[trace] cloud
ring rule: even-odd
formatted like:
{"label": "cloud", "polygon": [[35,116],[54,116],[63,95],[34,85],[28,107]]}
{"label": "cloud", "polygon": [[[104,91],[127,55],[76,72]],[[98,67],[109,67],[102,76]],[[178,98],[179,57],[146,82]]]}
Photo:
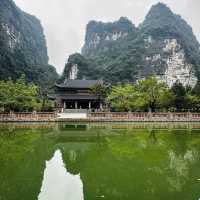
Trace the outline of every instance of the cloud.
{"label": "cloud", "polygon": [[[37,16],[41,20],[47,40],[48,52],[50,59],[50,64],[54,65],[57,69],[57,71],[61,73],[64,67],[64,63],[69,55],[75,52],[80,52],[84,41],[86,24],[91,20],[112,21],[119,19],[122,16],[126,16],[132,20],[134,24],[138,25],[144,18],[151,6],[160,1],[158,0],[15,0],[16,4],[25,11]],[[200,40],[200,30],[198,20],[200,16],[199,12],[200,6],[200,0],[160,0],[162,2],[168,4],[173,11],[183,16],[192,26],[196,35],[197,35]]]}

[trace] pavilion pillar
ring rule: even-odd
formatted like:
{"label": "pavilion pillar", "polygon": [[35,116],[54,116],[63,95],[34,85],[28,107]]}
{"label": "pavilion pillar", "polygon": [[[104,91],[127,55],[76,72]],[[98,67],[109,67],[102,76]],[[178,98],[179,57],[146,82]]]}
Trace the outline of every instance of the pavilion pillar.
{"label": "pavilion pillar", "polygon": [[100,110],[103,110],[103,106],[101,102],[100,105]]}
{"label": "pavilion pillar", "polygon": [[66,102],[65,100],[63,104],[65,105],[63,105],[65,110],[66,108]]}
{"label": "pavilion pillar", "polygon": [[91,109],[91,101],[89,101],[89,109]]}
{"label": "pavilion pillar", "polygon": [[78,109],[78,103],[79,102],[75,101],[75,109]]}

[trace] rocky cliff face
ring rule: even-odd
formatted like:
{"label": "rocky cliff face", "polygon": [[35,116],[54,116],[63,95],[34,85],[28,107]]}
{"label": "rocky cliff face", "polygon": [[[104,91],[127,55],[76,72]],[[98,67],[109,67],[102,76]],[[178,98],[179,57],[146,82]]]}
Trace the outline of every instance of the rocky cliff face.
{"label": "rocky cliff face", "polygon": [[[199,57],[200,53],[199,48],[199,43],[193,33],[191,28],[180,16],[173,14],[171,10],[163,4],[160,3],[152,7],[145,20],[141,26],[140,31],[144,36],[150,38],[145,40],[145,46],[148,50],[153,52],[152,56],[146,58],[148,65],[153,66],[157,65],[161,67],[156,73],[158,75],[157,77],[165,82],[171,87],[177,80],[183,84],[184,86],[189,85],[193,87],[197,83],[199,76]],[[152,49],[160,50],[156,52]]]}
{"label": "rocky cliff face", "polygon": [[[162,51],[169,55],[164,59],[162,59],[164,62],[166,67],[165,68],[164,74],[158,76],[159,79],[167,83],[169,85],[168,86],[172,87],[174,83],[178,80],[185,86],[189,85],[193,87],[195,86],[198,80],[196,75],[195,74],[195,70],[193,66],[193,65],[188,62],[187,63],[185,51],[182,47],[177,41],[176,39],[167,39],[163,41],[165,45]],[[158,53],[155,60],[157,60],[161,59],[160,53],[159,55]]]}
{"label": "rocky cliff face", "polygon": [[131,21],[124,17],[121,17],[118,21],[111,23],[107,23],[92,21],[88,23],[87,28],[85,42],[84,48],[83,46],[82,50],[82,54],[87,57],[87,56],[90,57],[95,56],[99,54],[105,53],[110,50],[109,49],[112,44],[117,41],[121,39],[123,39],[129,35],[129,33],[133,33],[136,29],[134,25],[133,25]]}
{"label": "rocky cliff face", "polygon": [[[122,18],[117,22],[112,23],[90,22],[87,27],[87,30],[85,44],[82,51],[82,55],[77,56],[77,54],[71,56],[74,65],[76,65],[76,75],[72,78],[99,78],[111,83],[124,82],[133,82],[151,75],[156,75],[158,79],[164,81],[171,87],[177,80],[186,86],[187,85],[194,86],[199,78],[200,72],[200,46],[189,25],[179,16],[173,13],[166,5],[159,3],[151,8],[143,23],[137,28],[126,18]],[[68,62],[65,72],[73,69],[70,66]],[[85,61],[80,63],[80,56]]]}
{"label": "rocky cliff face", "polygon": [[[26,74],[29,81],[33,81],[40,84],[40,83],[48,81],[54,76],[57,78],[57,74],[54,68],[48,65],[48,57],[47,52],[46,41],[44,36],[42,27],[38,19],[22,11],[16,6],[12,0],[1,0],[0,3],[0,79],[5,79],[9,77],[15,79],[19,77],[22,73]],[[40,71],[46,74],[45,80],[40,80],[40,75],[39,71]]]}

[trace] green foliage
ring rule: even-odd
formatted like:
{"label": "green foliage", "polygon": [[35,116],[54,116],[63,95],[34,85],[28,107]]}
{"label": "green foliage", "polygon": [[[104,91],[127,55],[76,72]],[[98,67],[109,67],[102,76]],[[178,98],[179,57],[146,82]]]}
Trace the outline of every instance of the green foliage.
{"label": "green foliage", "polygon": [[47,88],[45,89],[40,89],[39,94],[39,96],[41,104],[41,111],[44,112],[50,112],[54,111],[55,106],[55,102],[51,100],[50,101],[48,97],[49,91],[49,89]]}
{"label": "green foliage", "polygon": [[[180,111],[178,112],[187,111],[200,111],[200,98],[199,93],[195,94],[196,89],[184,88],[179,82],[175,83],[173,87],[170,89],[163,83],[157,81],[155,77],[149,77],[148,79],[139,81],[137,84],[133,85],[129,84],[113,86],[110,94],[109,94],[107,99],[113,109],[117,111],[146,111],[150,110],[154,112],[155,111]],[[198,89],[198,86],[194,87]]]}
{"label": "green foliage", "polygon": [[176,111],[180,111],[187,107],[187,100],[186,96],[187,94],[186,90],[181,83],[177,82],[172,86],[171,90],[175,97],[174,102],[174,107],[178,110]]}
{"label": "green foliage", "polygon": [[144,111],[150,109],[155,112],[155,109],[164,108],[169,108],[170,104],[173,100],[173,96],[171,92],[169,90],[163,83],[159,83],[156,79],[155,77],[151,77],[145,80],[141,80],[138,84],[134,85],[126,84],[125,86],[119,85],[121,86],[114,86],[111,93],[108,98],[108,100],[111,104],[114,109],[122,111]]}
{"label": "green foliage", "polygon": [[89,77],[95,79],[95,74],[98,74],[99,72],[100,71],[95,71],[95,67],[90,59],[86,59],[85,57],[78,53],[76,53],[70,56],[69,57],[67,64],[66,64],[62,75],[59,81],[59,82],[63,82],[66,78],[69,78],[69,72],[71,68],[74,64],[77,64],[79,68],[78,79],[81,79]]}
{"label": "green foliage", "polygon": [[198,81],[194,88],[193,88],[191,92],[192,92],[192,94],[197,96],[200,97],[200,81]]}
{"label": "green foliage", "polygon": [[23,74],[20,79],[16,80],[15,82],[11,80],[5,81],[0,81],[0,111],[6,111],[4,112],[15,111],[19,112],[30,111],[40,111],[42,108],[42,106],[46,108],[47,107],[50,109],[49,101],[43,105],[39,97],[39,90],[37,86],[33,84],[27,84],[25,80],[25,76]]}
{"label": "green foliage", "polygon": [[[33,66],[29,66],[29,67],[26,73],[26,77],[28,82],[32,82],[36,84],[38,86],[44,90],[49,90],[53,87],[55,83],[58,79],[59,76],[58,75],[55,68],[53,66],[49,65],[35,65]],[[15,81],[15,78],[14,79]]]}
{"label": "green foliage", "polygon": [[135,110],[141,106],[142,108],[143,104],[143,101],[141,101],[140,95],[137,91],[135,87],[135,86],[128,84],[124,85],[121,85],[113,86],[112,90],[110,94],[107,99],[111,104],[112,108],[113,108],[117,111],[130,111]]}
{"label": "green foliage", "polygon": [[104,85],[100,84],[95,84],[97,85],[92,86],[90,90],[91,94],[93,94],[93,95],[98,97],[100,99],[104,99],[106,97],[107,93],[107,89]]}
{"label": "green foliage", "polygon": [[150,78],[143,80],[139,81],[138,85],[137,83],[137,88],[141,95],[143,100],[144,100],[146,106],[152,110],[150,111],[155,111],[156,108],[160,108],[160,107],[164,108],[168,108],[170,104],[173,99],[173,95],[172,94],[164,83],[160,82],[159,83],[155,77],[150,77]]}

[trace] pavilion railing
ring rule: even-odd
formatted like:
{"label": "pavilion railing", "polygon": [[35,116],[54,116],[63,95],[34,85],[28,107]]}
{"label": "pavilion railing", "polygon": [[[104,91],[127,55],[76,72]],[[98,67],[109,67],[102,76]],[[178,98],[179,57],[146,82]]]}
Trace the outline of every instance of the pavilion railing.
{"label": "pavilion railing", "polygon": [[200,113],[189,113],[191,112],[183,113],[163,112],[158,113],[138,112],[134,113],[124,112],[98,112],[94,113],[90,112],[89,114],[88,112],[88,119],[92,120],[107,121],[111,120],[112,121],[162,121],[200,121]]}
{"label": "pavilion railing", "polygon": [[[151,122],[155,121],[160,122],[168,122],[172,121],[179,122],[177,121],[184,122],[192,121],[200,122],[200,113],[193,113],[187,112],[183,113],[163,112],[158,113],[144,112],[113,112],[88,112],[87,115],[87,119],[85,120],[92,121],[133,121],[137,122],[141,121],[146,122],[144,121]],[[13,121],[20,121],[24,122],[29,121],[59,121],[58,116],[56,112],[46,113],[48,112],[38,112],[26,113],[28,112],[22,113],[14,113],[10,112],[12,113],[0,113],[0,122]]]}
{"label": "pavilion railing", "polygon": [[57,114],[53,112],[27,112],[19,113],[15,113],[9,112],[11,113],[0,113],[0,121],[52,121],[56,119],[57,118]]}

